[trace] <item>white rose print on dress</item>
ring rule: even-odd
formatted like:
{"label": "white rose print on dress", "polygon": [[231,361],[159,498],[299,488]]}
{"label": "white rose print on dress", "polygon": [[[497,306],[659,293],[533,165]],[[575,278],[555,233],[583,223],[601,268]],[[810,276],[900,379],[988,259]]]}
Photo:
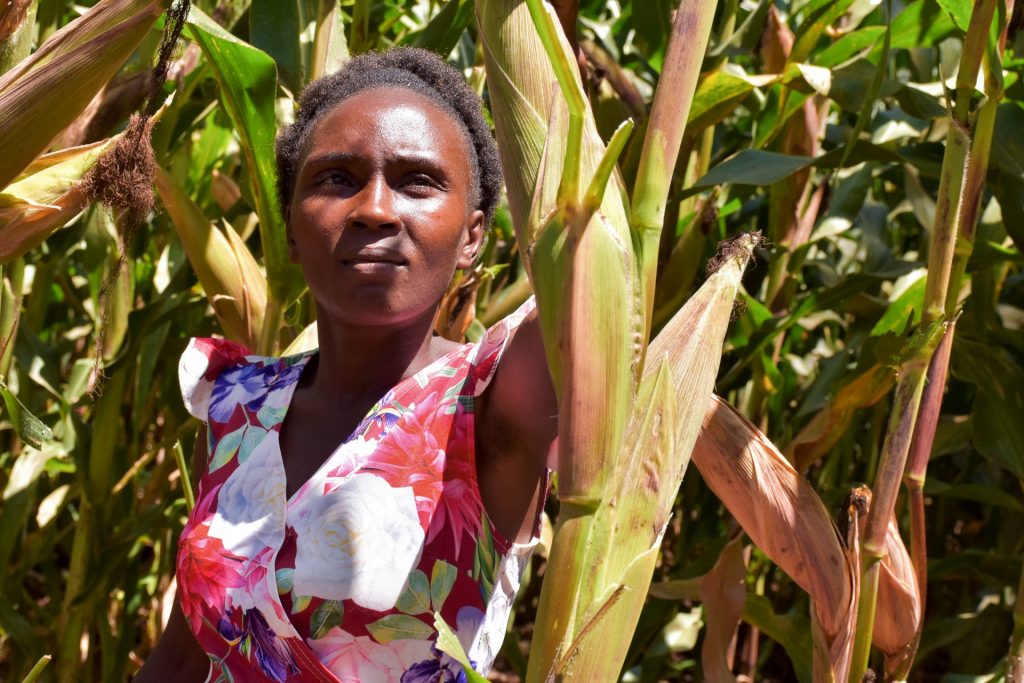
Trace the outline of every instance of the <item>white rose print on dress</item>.
{"label": "white rose print on dress", "polygon": [[284,473],[279,454],[279,433],[270,430],[249,455],[219,490],[218,505],[208,535],[222,539],[224,547],[233,553],[251,558],[256,556],[263,548],[275,544],[283,521],[286,490]]}
{"label": "white rose print on dress", "polygon": [[294,592],[299,595],[315,595],[334,600],[350,599],[368,609],[384,611],[394,606],[409,574],[419,560],[425,534],[419,521],[412,487],[393,487],[375,474],[362,473],[351,477],[338,488],[308,502],[294,523],[297,538],[294,580]]}

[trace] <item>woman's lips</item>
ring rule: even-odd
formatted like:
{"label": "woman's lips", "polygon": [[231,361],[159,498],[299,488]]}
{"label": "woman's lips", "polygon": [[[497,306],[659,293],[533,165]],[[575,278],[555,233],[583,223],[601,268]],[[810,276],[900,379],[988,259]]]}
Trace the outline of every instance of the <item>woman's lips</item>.
{"label": "woman's lips", "polygon": [[406,262],[400,253],[387,249],[365,248],[341,260],[342,265],[357,271],[367,273],[388,273],[404,266]]}

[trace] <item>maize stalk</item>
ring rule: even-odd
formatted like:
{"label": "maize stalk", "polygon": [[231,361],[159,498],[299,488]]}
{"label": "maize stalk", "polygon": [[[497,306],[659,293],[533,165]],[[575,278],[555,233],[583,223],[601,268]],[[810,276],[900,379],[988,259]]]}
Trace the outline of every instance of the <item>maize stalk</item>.
{"label": "maize stalk", "polygon": [[[649,179],[658,172],[671,174],[686,113],[675,120],[663,95],[659,123],[648,128],[649,161],[638,182],[650,222],[631,232],[627,217],[625,192],[613,168],[631,127],[626,123],[603,150],[567,42],[543,3],[481,0],[477,7],[498,143],[502,151],[513,222],[536,294],[549,364],[559,398],[559,499],[563,502],[548,563],[560,583],[547,582],[542,593],[528,676],[531,681],[564,676],[590,681],[617,678],[629,643],[613,637],[636,623],[656,559],[660,539],[710,394],[736,289],[755,240],[744,237],[723,260],[723,265],[652,345],[646,367],[643,360],[652,291],[642,284],[647,272],[636,245],[657,244],[668,186]],[[704,24],[689,22],[689,9],[678,13],[670,54],[689,68],[675,67],[667,79],[692,97],[699,60],[685,56],[681,42],[701,30],[704,45],[712,7],[701,9]],[[673,394],[681,392],[696,399],[676,406]],[[629,467],[616,466],[621,451],[627,451]],[[603,291],[602,301],[594,300],[593,291]],[[536,59],[543,48],[549,61]]]}
{"label": "maize stalk", "polygon": [[[986,99],[979,108],[971,132],[971,147],[964,178],[949,286],[945,301],[945,315],[948,321],[946,332],[929,365],[926,387],[915,428],[904,479],[908,490],[912,553],[922,608],[926,599],[927,581],[927,553],[923,488],[940,412],[955,331],[955,320],[968,260],[971,256],[994,133],[997,108],[1003,92],[1000,58],[1005,47],[1008,23],[1005,19],[1012,14],[1014,0],[1006,0],[1004,16],[1000,18],[1002,26],[994,46],[984,51],[981,62],[984,73]],[[904,679],[909,672],[917,646],[916,640],[903,655],[898,666],[891,667],[895,679]],[[975,40],[983,40],[976,31]]]}
{"label": "maize stalk", "polygon": [[944,333],[958,238],[962,224],[966,182],[969,176],[973,121],[972,96],[988,41],[998,0],[980,0],[973,8],[966,38],[962,49],[944,155],[929,254],[923,313],[916,343],[907,355],[896,390],[893,408],[873,489],[874,502],[868,516],[863,544],[862,574],[854,657],[849,679],[851,683],[859,683],[867,669],[881,569],[878,562],[886,556],[885,536],[907,462],[924,389],[925,378],[936,346]]}

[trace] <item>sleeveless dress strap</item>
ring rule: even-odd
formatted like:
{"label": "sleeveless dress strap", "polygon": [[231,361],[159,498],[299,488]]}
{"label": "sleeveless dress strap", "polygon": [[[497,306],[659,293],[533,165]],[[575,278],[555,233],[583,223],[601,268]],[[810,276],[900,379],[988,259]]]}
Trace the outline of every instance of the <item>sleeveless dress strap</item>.
{"label": "sleeveless dress strap", "polygon": [[491,327],[479,341],[470,359],[472,368],[467,379],[467,392],[475,397],[480,396],[490,383],[514,334],[524,320],[536,307],[535,297],[531,296],[511,314]]}

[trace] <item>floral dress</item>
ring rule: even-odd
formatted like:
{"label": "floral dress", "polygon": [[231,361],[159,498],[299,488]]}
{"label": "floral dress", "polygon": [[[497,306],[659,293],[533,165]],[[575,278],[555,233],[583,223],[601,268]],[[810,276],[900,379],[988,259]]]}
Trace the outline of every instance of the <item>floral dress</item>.
{"label": "floral dress", "polygon": [[476,478],[473,404],[490,380],[514,330],[532,307],[532,300],[473,344],[463,345],[392,388],[318,470],[291,498],[286,498],[286,482],[279,444],[280,429],[301,373],[312,353],[276,358],[249,355],[244,348],[225,340],[193,339],[180,361],[180,379],[186,408],[208,425],[209,467],[199,483],[195,507],[180,538],[177,566],[180,602],[187,621],[212,662],[208,681],[445,682],[466,680],[460,665],[436,648],[435,612],[455,631],[474,668],[485,674],[501,645],[511,606],[536,538],[528,544],[514,544],[500,534],[484,511]]}

